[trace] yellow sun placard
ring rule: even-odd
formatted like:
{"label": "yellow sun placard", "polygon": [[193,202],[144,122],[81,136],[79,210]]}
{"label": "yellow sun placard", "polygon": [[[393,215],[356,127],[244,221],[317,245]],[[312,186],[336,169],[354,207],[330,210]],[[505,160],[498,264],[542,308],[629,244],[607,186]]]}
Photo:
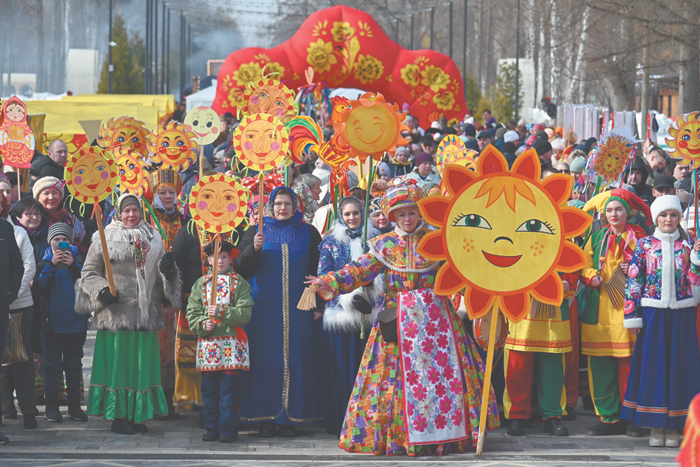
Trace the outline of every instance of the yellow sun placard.
{"label": "yellow sun placard", "polygon": [[240,183],[233,178],[220,173],[220,175],[204,176],[191,190],[189,206],[194,220],[200,227],[209,232],[216,233],[225,233],[234,230],[245,218],[247,212],[248,192]]}
{"label": "yellow sun placard", "polygon": [[532,297],[543,303],[559,306],[563,299],[563,286],[558,272],[574,272],[586,265],[584,252],[569,239],[582,234],[593,219],[581,210],[566,206],[573,182],[570,176],[555,174],[540,182],[541,168],[536,152],[530,149],[518,157],[510,171],[504,156],[494,146],[488,146],[478,159],[476,173],[457,165],[446,165],[444,182],[449,196],[433,196],[420,200],[419,206],[424,218],[441,229],[424,236],[417,251],[429,260],[446,261],[436,276],[435,291],[441,295],[451,295],[464,290],[466,307],[472,319],[484,316],[498,299],[500,308],[508,319],[518,323],[528,313]]}
{"label": "yellow sun placard", "polygon": [[234,133],[233,141],[237,157],[247,167],[261,172],[272,169],[285,161],[289,148],[289,134],[282,121],[278,118],[265,113],[259,113],[246,117],[237,128]]}
{"label": "yellow sun placard", "polygon": [[633,154],[633,142],[621,135],[613,134],[606,138],[592,150],[589,159],[588,166],[586,171],[590,180],[597,184],[598,181],[596,177],[600,177],[600,183],[602,188],[620,179],[625,169]]}
{"label": "yellow sun placard", "polygon": [[101,126],[97,139],[97,143],[100,147],[114,151],[118,148],[125,147],[131,152],[136,152],[144,159],[148,158],[148,154],[147,141],[149,133],[148,129],[144,127],[144,123],[132,117],[126,116],[109,119],[106,123]]}
{"label": "yellow sun placard", "polygon": [[278,80],[270,79],[263,79],[254,83],[250,83],[243,93],[243,98],[245,101],[242,111],[243,116],[253,115],[259,113],[264,113],[272,115],[285,122],[297,113],[294,104],[294,95],[287,87]]}
{"label": "yellow sun placard", "polygon": [[151,154],[151,159],[156,163],[162,163],[161,169],[171,169],[183,171],[195,163],[199,149],[198,139],[190,126],[175,121],[171,121],[159,125],[156,129],[151,132],[149,136],[148,149]]}
{"label": "yellow sun placard", "polygon": [[104,200],[114,192],[117,180],[117,164],[111,152],[94,146],[80,148],[68,159],[64,173],[67,187],[72,196],[83,203],[94,204]]}
{"label": "yellow sun placard", "polygon": [[145,162],[139,157],[137,152],[131,152],[125,147],[121,147],[115,151],[115,156],[118,169],[119,180],[118,184],[122,193],[129,193],[134,194],[139,197],[149,190],[149,174]]}
{"label": "yellow sun placard", "polygon": [[679,165],[685,165],[692,164],[693,169],[700,168],[700,112],[693,112],[679,116],[669,129],[669,135],[666,139],[669,155],[676,159],[680,159]]}

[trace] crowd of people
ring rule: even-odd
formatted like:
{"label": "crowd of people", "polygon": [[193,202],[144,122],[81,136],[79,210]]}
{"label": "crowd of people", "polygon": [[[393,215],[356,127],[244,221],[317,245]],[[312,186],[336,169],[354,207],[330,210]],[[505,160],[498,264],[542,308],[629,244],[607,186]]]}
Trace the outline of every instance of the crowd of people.
{"label": "crowd of people", "polygon": [[[416,250],[422,238],[435,228],[422,219],[417,200],[443,192],[435,157],[441,139],[456,134],[477,155],[491,144],[502,152],[511,167],[523,151],[534,150],[540,159],[543,178],[560,172],[574,177],[569,205],[592,211],[596,220],[588,233],[576,239],[589,262],[583,270],[563,275],[565,298],[561,306],[510,325],[487,399],[489,429],[507,424],[509,436],[523,436],[534,413],[545,421],[544,431],[558,437],[569,435],[565,422],[576,417],[576,410],[594,410],[601,420],[587,430],[590,436],[624,434],[641,438],[650,427],[650,446],[678,446],[691,399],[700,391],[700,360],[695,312],[700,299],[700,242],[695,242],[691,171],[647,140],[620,183],[598,194],[595,186],[580,182],[596,140],[542,124],[500,123],[485,109],[482,122],[468,115],[462,123],[422,122],[406,113],[407,144],[384,156],[371,183],[351,172],[346,194],[334,203],[330,187],[331,168],[312,152],[290,171],[288,187],[277,176],[265,181],[263,194],[251,193],[247,221],[228,235],[213,236],[191,223],[185,201],[201,173],[245,177],[230,141],[238,120],[230,113],[221,116],[221,133],[215,142],[201,148],[198,164],[181,172],[151,166],[149,210],[140,197],[125,193],[101,203],[113,283],[109,281],[95,215],[69,198],[62,176],[69,151],[62,140],[51,141],[46,155],[36,152],[30,171],[30,189],[23,191],[14,172],[0,174],[0,353],[5,349],[1,377],[2,416],[11,419],[22,413],[25,429],[36,429],[40,405],[48,422],[87,421],[90,414],[112,421],[110,430],[125,435],[146,431],[148,419],[177,420],[183,410],[198,411],[204,441],[234,442],[243,424],[256,425],[260,438],[296,436],[298,426],[320,424],[349,452],[420,455],[463,452],[476,446],[485,370],[485,350],[459,296],[442,298],[432,291],[440,264],[425,258]],[[82,359],[88,329],[97,331],[89,389],[83,388]],[[424,312],[405,329],[399,325],[400,296]],[[297,306],[309,285],[320,297],[310,312]],[[402,332],[410,336],[410,345],[400,346]],[[425,359],[438,345],[437,359]]]}

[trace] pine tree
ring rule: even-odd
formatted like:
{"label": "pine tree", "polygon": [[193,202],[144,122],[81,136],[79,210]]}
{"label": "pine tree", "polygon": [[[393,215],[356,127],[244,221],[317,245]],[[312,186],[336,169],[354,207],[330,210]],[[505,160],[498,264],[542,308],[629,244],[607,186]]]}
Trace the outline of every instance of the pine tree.
{"label": "pine tree", "polygon": [[[112,48],[112,61],[114,68],[112,75],[112,94],[142,94],[144,89],[144,79],[142,65],[143,58],[145,53],[143,40],[137,32],[130,40],[128,35],[123,17],[117,14],[112,29],[112,39],[117,45]],[[100,83],[98,87],[98,93],[108,93],[108,78],[109,56],[107,56],[104,63]]]}
{"label": "pine tree", "polygon": [[[515,115],[515,63],[501,64],[497,73],[495,83],[486,90],[488,91],[479,98],[478,113],[474,115],[478,118],[485,109],[490,109],[498,122],[507,122],[513,119]],[[520,76],[520,91],[519,102],[521,106],[523,101],[522,80]]]}

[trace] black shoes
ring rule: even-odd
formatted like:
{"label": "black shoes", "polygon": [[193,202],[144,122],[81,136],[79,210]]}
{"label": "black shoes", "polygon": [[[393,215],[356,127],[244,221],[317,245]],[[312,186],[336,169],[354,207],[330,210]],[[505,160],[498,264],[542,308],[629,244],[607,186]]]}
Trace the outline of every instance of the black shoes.
{"label": "black shoes", "polygon": [[37,424],[36,420],[35,415],[31,414],[23,414],[23,424],[25,429],[33,429],[37,428]]}
{"label": "black shoes", "polygon": [[209,442],[213,442],[219,440],[220,440],[220,435],[218,430],[207,430],[207,431],[202,437],[202,441]]}
{"label": "black shoes", "polygon": [[88,415],[84,412],[80,406],[75,407],[69,407],[67,413],[67,418],[72,420],[84,422],[88,421]]}
{"label": "black shoes", "polygon": [[619,435],[625,433],[619,421],[614,423],[605,423],[599,420],[597,423],[589,427],[587,433],[588,436],[602,436]]}
{"label": "black shoes", "polygon": [[555,436],[568,436],[568,429],[564,425],[560,419],[550,418],[545,421],[544,430],[545,433],[549,433]]}
{"label": "black shoes", "polygon": [[510,436],[524,436],[525,420],[519,419],[514,419],[516,420],[511,420],[508,429],[507,434]]}
{"label": "black shoes", "polygon": [[145,424],[141,423],[142,424],[138,424],[133,422],[129,422],[129,424],[134,432],[137,433],[146,433],[149,431]]}
{"label": "black shoes", "polygon": [[45,412],[45,419],[50,422],[62,423],[63,419],[62,415],[59,409],[58,405],[50,405],[52,406],[47,405]]}
{"label": "black shoes", "polygon": [[631,437],[642,437],[644,436],[643,429],[640,427],[636,425],[631,423],[627,423],[625,432],[626,436]]}
{"label": "black shoes", "polygon": [[114,432],[118,434],[127,435],[131,435],[135,434],[134,428],[130,425],[128,421],[123,419],[113,420],[112,425],[111,423],[110,431]]}
{"label": "black shoes", "polygon": [[222,443],[232,443],[236,441],[237,440],[237,436],[222,436],[219,438],[219,442]]}
{"label": "black shoes", "polygon": [[275,424],[271,423],[261,423],[259,429],[258,436],[261,438],[271,438],[275,436]]}
{"label": "black shoes", "polygon": [[5,411],[2,416],[5,419],[17,419],[18,417],[18,413],[15,407],[11,410]]}
{"label": "black shoes", "polygon": [[567,414],[566,416],[562,416],[562,420],[572,421],[576,419],[576,415],[574,411],[574,407],[567,407],[566,410]]}

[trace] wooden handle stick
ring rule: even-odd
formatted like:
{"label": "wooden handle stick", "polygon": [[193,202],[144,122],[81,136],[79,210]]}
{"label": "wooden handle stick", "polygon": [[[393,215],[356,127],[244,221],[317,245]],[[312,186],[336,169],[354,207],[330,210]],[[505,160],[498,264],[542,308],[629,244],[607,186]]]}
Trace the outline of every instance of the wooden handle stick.
{"label": "wooden handle stick", "polygon": [[481,456],[485,437],[487,414],[490,398],[492,368],[493,364],[496,335],[496,331],[498,320],[498,300],[495,300],[491,312],[491,318],[486,365],[486,369],[482,391],[482,396],[479,426],[479,431],[477,443],[476,454]]}
{"label": "wooden handle stick", "polygon": [[211,293],[209,303],[211,305],[216,305],[216,301],[218,284],[218,263],[219,251],[221,246],[220,241],[220,237],[217,235],[215,239],[214,254],[214,260],[212,268],[212,280]]}
{"label": "wooden handle stick", "polygon": [[97,202],[94,206],[94,214],[97,222],[105,265],[106,274],[110,289],[110,293],[114,296],[116,296],[116,287],[114,281],[106,240],[102,218],[102,210]]}
{"label": "wooden handle stick", "polygon": [[260,173],[259,188],[259,198],[258,207],[259,211],[258,218],[258,233],[262,233],[263,220],[264,202],[264,173],[262,172]]}

